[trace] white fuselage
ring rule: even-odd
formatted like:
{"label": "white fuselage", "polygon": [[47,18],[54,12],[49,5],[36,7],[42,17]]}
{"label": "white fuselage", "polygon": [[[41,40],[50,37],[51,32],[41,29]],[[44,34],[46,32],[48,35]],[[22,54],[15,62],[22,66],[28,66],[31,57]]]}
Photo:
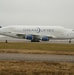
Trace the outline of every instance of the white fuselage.
{"label": "white fuselage", "polygon": [[3,35],[12,37],[19,38],[17,35],[17,34],[22,36],[23,34],[24,36],[28,35],[39,36],[37,37],[41,38],[45,36],[51,37],[54,38],[64,38],[73,39],[74,37],[74,30],[70,29],[67,29],[63,27],[59,26],[26,26],[22,25],[24,26],[8,26],[1,28],[0,29],[0,34]]}

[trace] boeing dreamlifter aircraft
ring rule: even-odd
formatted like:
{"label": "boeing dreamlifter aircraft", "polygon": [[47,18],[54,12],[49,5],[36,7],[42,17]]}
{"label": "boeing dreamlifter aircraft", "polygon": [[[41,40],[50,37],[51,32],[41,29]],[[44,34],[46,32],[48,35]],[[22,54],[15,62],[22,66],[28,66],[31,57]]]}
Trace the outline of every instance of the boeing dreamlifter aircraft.
{"label": "boeing dreamlifter aircraft", "polygon": [[31,40],[31,42],[39,42],[40,40],[45,41],[49,41],[51,39],[69,39],[69,42],[71,42],[71,39],[74,39],[74,30],[73,29],[69,29],[59,26],[28,26],[22,25],[18,26],[20,25],[14,25],[16,26],[13,25],[11,26],[1,27],[0,30],[0,35],[2,35],[16,38],[20,38],[24,39]]}

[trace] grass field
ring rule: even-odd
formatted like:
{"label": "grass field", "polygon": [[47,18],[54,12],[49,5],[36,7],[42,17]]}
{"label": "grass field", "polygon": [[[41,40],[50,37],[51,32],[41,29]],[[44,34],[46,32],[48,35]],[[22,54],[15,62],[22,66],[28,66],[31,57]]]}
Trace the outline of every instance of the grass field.
{"label": "grass field", "polygon": [[[66,62],[56,62],[58,63],[54,62],[56,63],[50,62],[37,62],[33,61],[35,62],[31,61],[16,61],[12,60],[14,61],[10,60],[11,61],[7,60],[9,61],[4,60],[6,61],[0,61],[0,75],[74,75],[74,63]],[[24,43],[18,43],[20,42],[16,43],[17,42],[13,43],[2,43],[1,41],[0,46],[0,53],[33,53],[37,54],[35,53],[42,54],[61,54],[70,55],[74,55],[74,44],[57,44],[41,43],[32,43],[28,42]]]}
{"label": "grass field", "polygon": [[47,62],[40,62],[26,61],[0,61],[0,75],[74,75],[74,63],[61,62],[57,63]]}
{"label": "grass field", "polygon": [[0,46],[0,54],[1,52],[8,53],[35,53],[36,55],[36,53],[40,54],[44,53],[42,54],[63,54],[68,55],[66,54],[73,55],[74,55],[74,44],[56,44],[42,43],[30,43],[32,42],[21,43],[17,42],[19,43],[2,43],[1,41]]}

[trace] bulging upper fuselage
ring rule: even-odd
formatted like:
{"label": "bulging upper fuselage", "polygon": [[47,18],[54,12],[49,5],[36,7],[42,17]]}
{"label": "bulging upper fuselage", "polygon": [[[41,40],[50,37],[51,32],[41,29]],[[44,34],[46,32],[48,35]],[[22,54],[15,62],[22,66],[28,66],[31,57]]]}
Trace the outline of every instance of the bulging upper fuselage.
{"label": "bulging upper fuselage", "polygon": [[15,25],[17,26],[8,26],[1,28],[0,29],[0,34],[3,35],[17,38],[23,37],[27,37],[25,36],[30,35],[34,37],[32,38],[37,38],[41,39],[42,37],[46,37],[46,35],[49,39],[50,37],[53,38],[61,38],[59,39],[63,38],[67,39],[65,38],[69,39],[73,39],[74,37],[74,30],[65,28],[60,26],[23,26],[25,25],[21,26]]}

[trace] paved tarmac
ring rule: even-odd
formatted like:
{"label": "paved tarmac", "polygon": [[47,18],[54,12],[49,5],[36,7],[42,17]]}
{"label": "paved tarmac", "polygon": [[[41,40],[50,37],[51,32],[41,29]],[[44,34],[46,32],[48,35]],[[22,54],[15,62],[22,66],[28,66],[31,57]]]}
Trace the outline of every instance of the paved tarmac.
{"label": "paved tarmac", "polygon": [[0,53],[0,60],[17,60],[30,61],[38,61],[51,62],[74,62],[74,56],[72,55],[73,56],[69,55],[55,55],[41,54],[25,54],[11,53]]}
{"label": "paved tarmac", "polygon": [[[5,42],[7,40],[9,42],[30,42],[30,40],[22,39],[13,38],[9,37],[0,37],[0,42]],[[68,39],[62,40],[52,40],[54,39],[47,41],[41,41],[38,43],[55,43],[60,44],[58,43],[62,44],[74,44],[74,40],[73,38],[71,43],[69,43],[69,40]]]}

